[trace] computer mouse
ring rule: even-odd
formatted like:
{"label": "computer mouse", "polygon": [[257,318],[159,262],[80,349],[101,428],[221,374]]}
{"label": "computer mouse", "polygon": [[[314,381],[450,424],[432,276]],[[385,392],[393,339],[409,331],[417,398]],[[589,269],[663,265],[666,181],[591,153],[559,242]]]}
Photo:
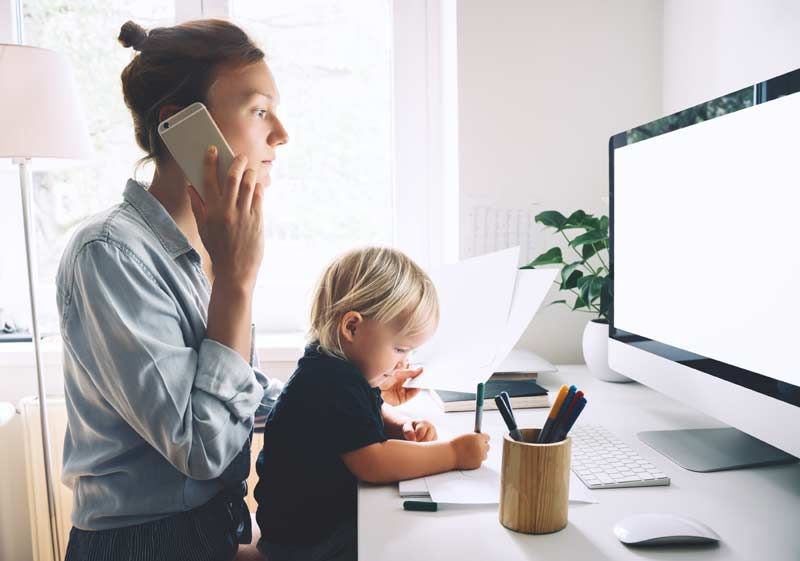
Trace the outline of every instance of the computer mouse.
{"label": "computer mouse", "polygon": [[629,516],[619,521],[614,527],[614,533],[621,542],[628,545],[659,545],[682,544],[708,544],[718,542],[720,538],[713,530],[706,525],[689,517],[672,514],[660,513],[645,513]]}

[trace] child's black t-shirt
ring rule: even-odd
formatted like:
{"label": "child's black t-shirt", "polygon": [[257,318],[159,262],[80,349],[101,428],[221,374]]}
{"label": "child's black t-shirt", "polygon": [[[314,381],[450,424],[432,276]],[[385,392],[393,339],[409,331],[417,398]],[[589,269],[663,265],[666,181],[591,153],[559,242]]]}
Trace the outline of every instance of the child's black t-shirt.
{"label": "child's black t-shirt", "polygon": [[382,400],[379,389],[371,387],[355,364],[325,354],[313,344],[308,346],[296,369],[276,403],[266,422],[263,448],[258,458],[256,468],[259,478],[254,494],[258,502],[257,519],[263,538],[270,542],[286,544],[316,544],[323,540],[342,522],[348,518],[356,520],[356,479],[340,458],[340,454],[386,440],[381,413]]}

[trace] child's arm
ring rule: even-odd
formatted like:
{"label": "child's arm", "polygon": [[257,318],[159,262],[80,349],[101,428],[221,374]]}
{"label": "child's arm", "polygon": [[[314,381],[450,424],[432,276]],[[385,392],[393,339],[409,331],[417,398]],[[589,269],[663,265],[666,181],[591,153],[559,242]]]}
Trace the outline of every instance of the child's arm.
{"label": "child's arm", "polygon": [[487,457],[489,446],[489,436],[482,433],[468,433],[448,441],[420,442],[410,442],[399,440],[391,440],[366,446],[340,455],[349,470],[360,480],[372,483],[386,483],[415,478],[456,469],[477,469]]}
{"label": "child's arm", "polygon": [[384,431],[389,438],[410,440],[411,441],[425,441],[436,440],[437,436],[436,430],[433,424],[424,420],[415,420],[397,411],[396,408],[384,402],[381,410],[384,426]]}

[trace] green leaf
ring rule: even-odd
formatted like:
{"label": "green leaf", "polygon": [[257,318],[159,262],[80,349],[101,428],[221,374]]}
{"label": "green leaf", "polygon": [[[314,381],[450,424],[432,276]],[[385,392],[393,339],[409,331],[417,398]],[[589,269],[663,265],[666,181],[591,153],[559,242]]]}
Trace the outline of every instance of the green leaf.
{"label": "green leaf", "polygon": [[580,296],[586,303],[591,304],[598,298],[605,282],[605,277],[600,277],[596,275],[587,275],[578,280],[578,287],[580,291]]}
{"label": "green leaf", "polygon": [[562,283],[577,269],[582,265],[583,265],[583,261],[578,261],[571,263],[564,266],[561,271],[561,279]]}
{"label": "green leaf", "polygon": [[538,266],[556,264],[563,264],[563,259],[561,249],[557,247],[555,247],[540,255],[523,268],[528,269],[534,268]]}
{"label": "green leaf", "polygon": [[591,217],[591,215],[587,215],[583,210],[577,210],[570,215],[566,220],[563,229],[583,228],[585,220]]}
{"label": "green leaf", "polygon": [[572,309],[575,310],[582,308],[588,307],[583,299],[579,296],[580,297],[577,297],[573,307]]}
{"label": "green leaf", "polygon": [[608,247],[608,242],[597,242],[590,244],[585,244],[581,250],[581,254],[585,262],[586,261],[601,250]]}
{"label": "green leaf", "polygon": [[600,229],[607,233],[608,233],[609,229],[609,217],[607,216],[601,216],[600,221]]}
{"label": "green leaf", "polygon": [[577,247],[588,243],[589,244],[605,241],[607,239],[607,235],[603,231],[599,230],[590,230],[572,240],[569,245],[573,247]]}
{"label": "green leaf", "polygon": [[597,218],[590,214],[584,221],[583,226],[588,230],[596,230],[601,229],[601,219]]}
{"label": "green leaf", "polygon": [[565,300],[555,300],[557,301],[553,301],[546,305],[549,306],[559,304],[567,304],[567,301]]}
{"label": "green leaf", "polygon": [[567,218],[559,212],[555,211],[545,211],[535,216],[535,222],[539,223],[545,226],[554,228],[558,231],[562,230],[567,221]]}
{"label": "green leaf", "polygon": [[594,244],[587,244],[582,247],[581,254],[584,260],[587,260],[596,254],[598,250]]}
{"label": "green leaf", "polygon": [[570,290],[576,288],[580,279],[583,275],[583,271],[577,270],[573,270],[567,279],[563,280],[560,286],[560,290]]}

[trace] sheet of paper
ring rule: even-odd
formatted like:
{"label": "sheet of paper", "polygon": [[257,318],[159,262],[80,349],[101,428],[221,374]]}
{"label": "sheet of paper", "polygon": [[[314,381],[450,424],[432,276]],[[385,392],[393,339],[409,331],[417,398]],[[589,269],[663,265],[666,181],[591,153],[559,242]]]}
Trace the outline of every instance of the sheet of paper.
{"label": "sheet of paper", "polygon": [[[431,499],[436,502],[460,504],[499,504],[500,494],[500,478],[502,459],[502,445],[490,446],[488,458],[481,467],[476,470],[458,470],[426,477],[425,479]],[[570,481],[569,502],[574,503],[596,503],[597,501],[590,490],[570,471]],[[492,434],[494,442],[502,441],[501,436]]]}
{"label": "sheet of paper", "polygon": [[558,267],[545,269],[518,270],[510,309],[505,329],[499,340],[499,344],[492,367],[492,372],[500,371],[500,367],[522,336],[541,305],[548,292],[553,285],[554,280],[559,271]]}
{"label": "sheet of paper", "polygon": [[516,372],[534,372],[539,374],[546,373],[557,372],[558,370],[554,365],[540,356],[527,349],[518,348],[514,348],[504,360],[500,364],[495,372],[505,373]]}
{"label": "sheet of paper", "polygon": [[400,481],[398,485],[399,489],[399,493],[401,497],[430,497],[429,492],[425,478],[423,477],[410,480]]}
{"label": "sheet of paper", "polygon": [[502,337],[505,333],[517,274],[519,247],[509,249],[465,260],[453,265],[448,265],[430,274],[437,288],[440,305],[440,320],[437,332],[427,344],[421,347],[412,361],[425,367],[424,373],[408,383],[406,387],[424,387],[462,391],[473,391],[478,382],[485,381],[491,374],[491,369]]}
{"label": "sheet of paper", "polygon": [[[431,499],[436,502],[455,504],[499,504],[500,494],[500,473],[491,466],[484,466],[478,470],[468,471],[455,471],[424,478]],[[574,504],[581,503],[597,503],[590,490],[570,471],[569,502]],[[421,492],[422,488],[421,483],[416,483],[416,489]]]}

